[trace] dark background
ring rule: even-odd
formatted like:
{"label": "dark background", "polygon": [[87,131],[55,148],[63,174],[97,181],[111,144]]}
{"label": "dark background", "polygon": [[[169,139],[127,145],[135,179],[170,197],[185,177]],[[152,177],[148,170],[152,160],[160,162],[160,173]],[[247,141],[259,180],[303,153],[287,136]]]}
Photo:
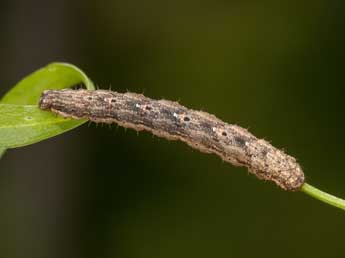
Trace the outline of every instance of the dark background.
{"label": "dark background", "polygon": [[[52,61],[70,62],[81,68],[100,88],[143,93],[150,97],[177,100],[183,105],[215,114],[223,120],[249,128],[251,132],[298,158],[306,174],[307,182],[334,194],[345,197],[345,104],[344,100],[345,70],[345,9],[341,1],[320,0],[308,1],[223,1],[219,0],[197,1],[67,1],[48,1],[2,0],[0,7],[0,90],[1,96],[24,76]],[[0,257],[112,257],[131,258],[172,257],[345,257],[344,233],[345,229],[344,212],[315,200],[301,193],[284,192],[271,183],[259,181],[243,168],[235,168],[213,155],[202,154],[181,143],[163,140],[144,132],[138,135],[134,130],[86,125],[54,138],[29,146],[8,151],[0,162]]]}

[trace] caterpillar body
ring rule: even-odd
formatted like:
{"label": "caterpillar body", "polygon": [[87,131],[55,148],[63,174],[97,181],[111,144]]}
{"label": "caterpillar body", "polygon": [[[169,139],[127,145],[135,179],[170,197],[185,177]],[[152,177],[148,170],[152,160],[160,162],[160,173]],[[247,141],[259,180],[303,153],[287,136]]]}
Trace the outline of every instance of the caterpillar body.
{"label": "caterpillar body", "polygon": [[273,181],[284,190],[295,191],[299,190],[305,181],[304,174],[296,159],[276,148],[265,140],[257,138],[247,130],[239,126],[227,123],[208,113],[189,109],[175,102],[166,100],[154,100],[146,97],[141,94],[129,93],[120,93],[104,90],[67,90],[45,90],[40,98],[39,105],[41,109],[48,110],[68,118],[81,119],[88,119],[97,123],[116,123],[123,127],[149,131],[157,136],[172,140],[180,140],[192,147],[202,152],[216,154],[225,161],[236,166],[246,166],[249,171],[260,179]]}

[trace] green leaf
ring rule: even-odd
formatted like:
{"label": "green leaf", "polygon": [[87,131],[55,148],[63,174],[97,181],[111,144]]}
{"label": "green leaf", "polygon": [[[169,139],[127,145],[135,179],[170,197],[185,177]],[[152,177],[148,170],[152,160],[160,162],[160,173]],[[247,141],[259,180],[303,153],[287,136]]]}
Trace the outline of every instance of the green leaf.
{"label": "green leaf", "polygon": [[41,111],[37,106],[31,105],[22,105],[0,104],[0,121],[6,121],[5,123],[1,122],[0,125],[0,146],[20,147],[21,146],[31,144],[50,137],[57,134],[74,128],[85,121],[78,121],[66,119],[59,117],[48,112]]}
{"label": "green leaf", "polygon": [[86,75],[78,68],[73,65],[65,63],[52,63],[43,68],[40,69],[29,75],[23,79],[12,88],[1,100],[1,104],[11,104],[34,105],[38,104],[39,99],[43,90],[50,89],[59,89],[68,88],[75,85],[79,83],[83,83],[88,90],[94,90],[94,85]]}
{"label": "green leaf", "polygon": [[82,83],[90,90],[94,90],[93,84],[83,72],[75,66],[64,63],[53,63],[29,75],[22,80],[4,96],[0,103],[0,158],[6,148],[13,148],[28,145],[55,136],[72,129],[84,123],[87,120],[79,120],[65,119],[57,116],[49,112],[40,110],[37,105],[43,90],[48,89],[61,89],[70,87]]}

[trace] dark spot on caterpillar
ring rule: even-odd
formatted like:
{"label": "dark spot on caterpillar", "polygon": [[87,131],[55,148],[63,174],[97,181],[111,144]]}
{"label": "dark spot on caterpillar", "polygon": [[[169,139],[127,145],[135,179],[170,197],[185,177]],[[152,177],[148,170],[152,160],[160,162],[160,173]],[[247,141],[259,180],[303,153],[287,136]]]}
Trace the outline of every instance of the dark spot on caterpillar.
{"label": "dark spot on caterpillar", "polygon": [[115,103],[116,101],[116,99],[112,98],[111,101],[111,103]]}
{"label": "dark spot on caterpillar", "polygon": [[186,121],[190,121],[190,118],[186,116],[186,118],[185,116],[183,120]]}
{"label": "dark spot on caterpillar", "polygon": [[208,134],[212,134],[213,133],[212,126],[210,123],[206,122],[200,122],[200,127],[204,129],[203,130],[207,132]]}
{"label": "dark spot on caterpillar", "polygon": [[221,141],[216,137],[212,137],[212,140],[216,142],[217,142]]}
{"label": "dark spot on caterpillar", "polygon": [[223,131],[222,134],[223,136],[227,136],[227,133]]}
{"label": "dark spot on caterpillar", "polygon": [[261,150],[263,151],[261,152],[263,156],[266,156],[267,154],[268,153],[266,149],[263,149],[265,150]]}
{"label": "dark spot on caterpillar", "polygon": [[129,108],[133,110],[137,110],[138,109],[138,105],[136,100],[130,100],[126,102],[126,104]]}
{"label": "dark spot on caterpillar", "polygon": [[153,109],[149,106],[146,106],[145,109],[150,111],[151,110]]}
{"label": "dark spot on caterpillar", "polygon": [[174,128],[175,132],[177,129],[177,128],[181,128],[182,125],[180,123],[177,117],[176,116],[176,110],[170,110],[166,108],[161,108],[160,112],[163,117],[168,121],[170,121],[170,128]]}
{"label": "dark spot on caterpillar", "polygon": [[92,97],[90,96],[86,98],[89,100],[92,100]]}
{"label": "dark spot on caterpillar", "polygon": [[236,136],[234,138],[235,143],[239,146],[241,147],[245,147],[246,143],[246,142],[243,138]]}
{"label": "dark spot on caterpillar", "polygon": [[174,115],[174,112],[170,111],[169,109],[163,108],[160,110],[163,115],[168,119],[173,121],[177,119],[176,118]]}

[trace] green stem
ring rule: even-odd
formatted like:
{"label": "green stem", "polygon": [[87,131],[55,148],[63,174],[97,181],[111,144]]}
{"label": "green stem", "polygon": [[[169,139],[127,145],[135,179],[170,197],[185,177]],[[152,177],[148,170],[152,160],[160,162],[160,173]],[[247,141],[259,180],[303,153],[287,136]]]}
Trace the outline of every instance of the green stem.
{"label": "green stem", "polygon": [[322,191],[306,183],[304,183],[301,189],[301,191],[321,201],[338,208],[345,210],[345,200],[342,199]]}

